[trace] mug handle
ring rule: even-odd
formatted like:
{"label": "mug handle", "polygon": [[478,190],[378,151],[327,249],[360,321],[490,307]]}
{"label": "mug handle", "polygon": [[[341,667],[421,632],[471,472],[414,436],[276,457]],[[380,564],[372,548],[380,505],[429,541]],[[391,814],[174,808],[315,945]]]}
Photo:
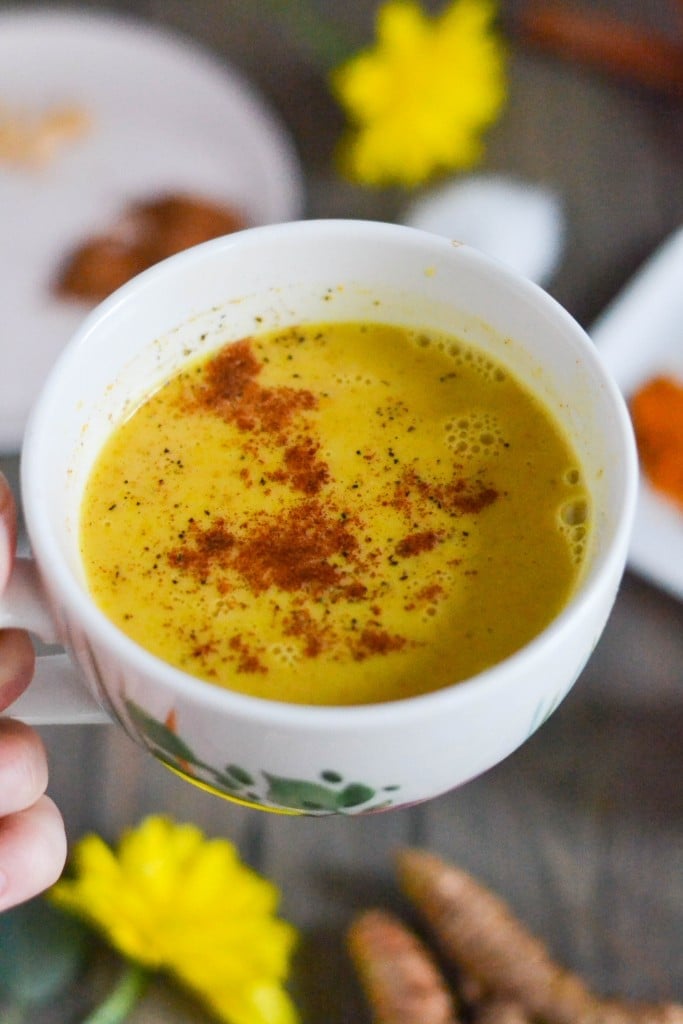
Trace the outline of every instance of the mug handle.
{"label": "mug handle", "polygon": [[[49,654],[37,656],[34,676],[28,688],[7,710],[7,714],[33,726],[61,724],[104,724],[112,721],[88,690],[75,665],[66,654]],[[17,558],[7,587],[0,599],[0,628],[15,628],[26,629],[47,643],[58,642],[35,562],[29,558]]]}
{"label": "mug handle", "polygon": [[111,720],[92,696],[88,693],[75,665],[65,653],[37,656],[34,676],[28,688],[7,710],[8,715],[32,726],[87,724],[111,724]]}

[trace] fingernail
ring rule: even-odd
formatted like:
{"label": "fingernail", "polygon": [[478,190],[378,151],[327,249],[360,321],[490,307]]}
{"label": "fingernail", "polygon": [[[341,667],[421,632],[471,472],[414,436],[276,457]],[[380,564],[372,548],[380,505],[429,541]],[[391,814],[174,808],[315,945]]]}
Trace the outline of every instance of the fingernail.
{"label": "fingernail", "polygon": [[11,537],[6,523],[0,511],[0,594],[4,589],[10,574],[11,564]]}
{"label": "fingernail", "polygon": [[12,529],[12,512],[14,500],[10,487],[4,476],[0,472],[0,592],[4,589],[10,572],[13,553],[14,536]]}
{"label": "fingernail", "polygon": [[12,499],[12,492],[9,483],[3,473],[0,472],[0,510],[4,510],[6,507],[8,508]]}

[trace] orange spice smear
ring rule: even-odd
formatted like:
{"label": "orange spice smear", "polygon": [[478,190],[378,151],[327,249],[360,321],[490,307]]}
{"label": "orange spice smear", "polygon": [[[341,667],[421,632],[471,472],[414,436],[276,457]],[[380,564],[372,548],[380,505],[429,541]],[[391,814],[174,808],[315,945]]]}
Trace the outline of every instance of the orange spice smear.
{"label": "orange spice smear", "polygon": [[648,381],[636,392],[631,401],[631,412],[643,471],[654,488],[667,496],[683,510],[683,385],[671,377],[659,376]]}

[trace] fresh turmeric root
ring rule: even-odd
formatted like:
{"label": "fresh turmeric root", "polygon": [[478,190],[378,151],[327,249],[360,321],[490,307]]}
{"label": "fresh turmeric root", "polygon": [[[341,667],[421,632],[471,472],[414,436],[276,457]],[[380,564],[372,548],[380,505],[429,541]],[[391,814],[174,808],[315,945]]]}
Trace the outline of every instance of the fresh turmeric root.
{"label": "fresh turmeric root", "polygon": [[562,968],[553,961],[546,947],[519,922],[505,903],[465,872],[426,851],[405,848],[398,856],[398,873],[400,886],[431,929],[445,956],[462,970],[491,999],[503,1000],[529,1019],[549,1024],[683,1024],[683,1006],[673,1003],[645,1004],[603,999],[591,991],[577,975]]}
{"label": "fresh turmeric root", "polygon": [[375,1024],[459,1024],[454,1000],[441,977],[432,955],[420,940],[394,916],[381,910],[368,910],[356,918],[347,934],[350,954],[373,1012]]}
{"label": "fresh turmeric root", "polygon": [[474,1024],[530,1024],[530,1020],[520,1004],[505,998],[494,998],[476,1005],[473,1015]]}

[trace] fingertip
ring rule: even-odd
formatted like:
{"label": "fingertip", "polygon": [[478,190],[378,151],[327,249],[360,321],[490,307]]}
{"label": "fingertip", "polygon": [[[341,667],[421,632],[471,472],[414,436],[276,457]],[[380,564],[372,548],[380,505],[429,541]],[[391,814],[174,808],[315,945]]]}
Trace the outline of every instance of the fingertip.
{"label": "fingertip", "polygon": [[0,912],[33,898],[55,883],[63,871],[67,853],[67,842],[61,814],[50,797],[43,795],[31,808],[0,820]]}
{"label": "fingertip", "polygon": [[48,766],[46,750],[39,734],[27,725],[11,718],[1,718],[0,723],[0,817],[12,814],[31,807],[45,793],[48,782]]}

